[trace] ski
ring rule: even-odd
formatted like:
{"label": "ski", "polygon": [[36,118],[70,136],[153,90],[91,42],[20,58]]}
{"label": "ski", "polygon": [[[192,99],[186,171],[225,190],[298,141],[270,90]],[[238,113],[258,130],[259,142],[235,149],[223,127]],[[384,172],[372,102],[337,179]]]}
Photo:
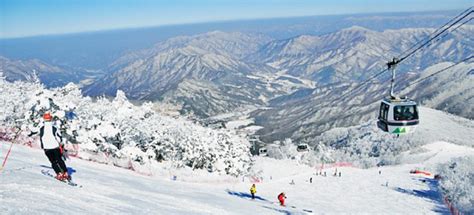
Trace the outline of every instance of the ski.
{"label": "ski", "polygon": [[67,180],[65,181],[57,180],[53,174],[48,171],[50,170],[41,170],[41,173],[46,176],[48,176],[52,178],[57,181],[62,182],[70,186],[82,188],[82,185],[80,185],[70,180],[69,181]]}

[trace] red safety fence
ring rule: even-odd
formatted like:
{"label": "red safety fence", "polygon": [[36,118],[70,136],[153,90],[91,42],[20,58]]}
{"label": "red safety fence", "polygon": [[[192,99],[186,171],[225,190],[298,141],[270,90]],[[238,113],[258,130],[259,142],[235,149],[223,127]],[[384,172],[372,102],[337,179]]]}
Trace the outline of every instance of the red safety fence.
{"label": "red safety fence", "polygon": [[328,163],[319,165],[315,165],[316,168],[323,169],[333,168],[340,167],[353,167],[353,164],[348,162],[337,162],[335,163]]}
{"label": "red safety fence", "polygon": [[15,136],[16,130],[15,128],[4,127],[0,127],[0,140],[3,141],[8,141],[8,142],[13,140],[14,136]]}
{"label": "red safety fence", "polygon": [[260,183],[261,182],[261,178],[260,178],[256,176],[251,176],[250,178],[250,182],[255,183]]}
{"label": "red safety fence", "polygon": [[421,174],[427,176],[433,176],[433,174],[427,171],[417,170],[411,170],[410,173],[413,174]]}
{"label": "red safety fence", "polygon": [[[0,141],[5,141],[5,144],[8,144],[9,148],[5,155],[1,154],[0,155],[4,161],[0,160],[0,167],[3,169],[9,156],[10,156],[11,148],[14,144],[26,145],[27,147],[39,149],[40,148],[39,141],[39,137],[37,136],[27,137],[28,133],[24,132],[20,132],[16,139],[15,138],[16,132],[19,131],[15,128],[5,127],[0,127]],[[86,160],[98,163],[107,164],[112,164],[115,166],[123,168],[128,169],[142,175],[151,176],[153,173],[144,172],[134,167],[134,166],[131,160],[126,161],[126,165],[118,165],[112,161],[108,153],[103,153],[105,161],[95,158],[88,157],[86,152],[85,157],[83,157],[79,154],[80,150],[79,144],[66,144],[66,148],[68,151],[68,156],[77,158],[82,160]],[[96,154],[100,157],[100,153]]]}
{"label": "red safety fence", "polygon": [[447,197],[445,197],[444,200],[444,202],[449,209],[452,215],[459,215],[463,213],[460,213],[458,209],[456,209],[454,205],[451,203]]}

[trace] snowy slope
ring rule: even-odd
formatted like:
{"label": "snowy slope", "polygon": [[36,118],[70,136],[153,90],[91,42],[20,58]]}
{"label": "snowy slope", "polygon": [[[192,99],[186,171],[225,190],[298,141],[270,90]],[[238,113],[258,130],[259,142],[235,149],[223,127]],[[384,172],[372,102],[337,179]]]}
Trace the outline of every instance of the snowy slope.
{"label": "snowy slope", "polygon": [[[413,164],[408,164],[378,168],[360,169],[347,167],[337,168],[342,173],[340,178],[332,176],[336,168],[322,169],[322,172],[326,171],[328,176],[324,177],[313,175],[319,170],[319,166],[312,169],[308,168],[303,165],[291,164],[287,161],[279,161],[278,165],[264,164],[260,168],[269,169],[272,165],[275,169],[273,173],[273,182],[261,184],[264,193],[270,195],[276,187],[286,191],[287,195],[293,197],[294,201],[298,201],[298,206],[303,208],[310,207],[319,213],[355,213],[388,214],[400,213],[411,214],[448,213],[440,198],[437,188],[431,184],[421,182],[420,177],[409,174],[410,170],[419,168],[431,170],[433,163],[444,162],[447,157],[474,155],[474,149],[443,142],[436,142],[423,148],[427,150],[426,154],[410,155],[410,158],[418,158],[430,154],[429,160]],[[282,173],[287,171],[288,175],[280,175],[278,178],[274,176]],[[313,177],[313,184],[308,183],[310,177]],[[295,180],[295,185],[290,185],[291,180]],[[377,174],[380,169],[382,174]],[[388,187],[384,186],[388,181]]]}
{"label": "snowy slope", "polygon": [[[415,168],[428,169],[436,163],[443,162],[448,158],[467,155],[474,156],[474,149],[445,142],[436,142],[425,146],[423,153],[407,153],[408,158],[424,158],[417,163],[383,167],[379,176],[377,168],[363,169],[347,167],[337,169],[342,172],[342,177],[329,176],[335,171],[331,168],[322,170],[327,172],[327,177],[313,175],[320,166],[314,168],[289,160],[275,160],[268,158],[257,158],[254,169],[263,180],[257,184],[257,195],[263,199],[253,201],[248,199],[247,194],[250,184],[247,178],[230,180],[221,176],[212,176],[197,172],[193,173],[201,180],[192,182],[181,179],[181,172],[173,172],[179,177],[176,182],[164,175],[144,176],[128,170],[75,159],[66,163],[76,171],[72,175],[76,182],[82,184],[82,188],[71,187],[43,176],[40,172],[48,162],[42,151],[18,145],[14,146],[5,170],[1,173],[0,194],[2,214],[59,213],[64,210],[74,214],[88,213],[93,214],[141,213],[166,214],[305,214],[304,209],[311,210],[315,213],[362,213],[383,214],[392,213],[425,214],[448,213],[437,190],[432,181],[421,182],[420,176],[409,175],[409,171]],[[281,207],[275,204],[278,192],[286,192],[288,207]],[[2,143],[2,158],[4,157],[8,143]],[[313,184],[307,181],[313,176]],[[293,179],[296,185],[288,184]]]}
{"label": "snowy slope", "polygon": [[[227,191],[244,192],[248,189],[240,190],[240,183],[233,183],[214,185],[210,183],[195,183],[172,181],[167,177],[150,177],[139,175],[131,171],[76,159],[66,163],[77,172],[72,175],[77,182],[84,186],[80,188],[71,187],[44,176],[40,173],[40,169],[46,169],[40,165],[47,165],[48,161],[41,151],[15,145],[8,163],[8,168],[1,173],[0,196],[2,200],[0,207],[2,214],[25,214],[42,212],[47,213],[59,213],[64,210],[74,214],[82,213],[105,214],[127,213],[178,214],[244,214],[252,210],[262,215],[273,211],[260,206],[262,205],[274,208],[279,208],[269,203],[252,202],[234,195],[230,195]],[[6,144],[2,144],[2,148],[6,148]],[[288,209],[293,212],[297,210]]]}
{"label": "snowy slope", "polygon": [[[459,156],[474,156],[472,144],[474,121],[426,108],[420,108],[421,123],[416,133],[398,138],[380,132],[373,121],[349,128],[337,128],[324,133],[320,140],[334,151],[333,161],[345,161],[373,166],[380,160],[385,165],[380,176],[377,168],[362,169],[345,167],[337,169],[342,172],[342,177],[332,177],[333,168],[320,170],[327,172],[328,177],[312,175],[322,166],[314,158],[311,166],[302,165],[299,160],[276,160],[265,158],[258,158],[252,161],[246,156],[248,145],[239,142],[244,139],[228,131],[203,128],[177,118],[162,117],[157,112],[145,118],[147,105],[133,107],[122,93],[112,101],[100,100],[96,102],[80,97],[76,87],[71,86],[55,91],[48,91],[39,86],[19,82],[14,84],[1,82],[3,109],[1,121],[7,125],[14,119],[20,119],[29,108],[28,99],[32,99],[28,92],[42,92],[45,96],[56,93],[55,101],[61,108],[66,101],[81,105],[77,112],[83,126],[101,120],[86,120],[90,117],[100,116],[102,112],[109,114],[104,116],[119,127],[110,130],[122,129],[126,146],[111,152],[125,156],[126,160],[150,159],[148,152],[144,157],[140,146],[125,138],[138,136],[142,138],[148,135],[156,140],[162,137],[162,133],[170,133],[159,143],[177,147],[169,149],[164,148],[163,155],[171,157],[163,162],[153,162],[154,165],[120,165],[142,172],[140,173],[112,166],[121,164],[104,165],[83,160],[72,160],[67,163],[75,172],[71,175],[84,188],[73,188],[55,181],[41,174],[41,169],[48,169],[48,161],[42,151],[15,145],[4,170],[0,175],[0,211],[10,214],[50,213],[59,212],[62,207],[75,214],[91,213],[95,214],[140,213],[171,214],[279,214],[305,214],[304,209],[320,213],[426,213],[447,212],[435,182],[430,180],[424,182],[408,173],[413,169],[423,169],[434,171],[437,164]],[[215,168],[226,169],[216,161],[223,161],[236,170],[236,178],[218,172],[208,173],[208,168],[191,170],[194,165],[177,167],[184,157],[191,157],[193,161],[215,162]],[[248,200],[248,190],[252,181],[260,180],[257,189],[261,200],[254,201]],[[287,193],[289,206],[284,208],[274,204],[277,194],[283,191]],[[80,145],[81,149],[94,146],[112,147],[114,143],[104,142],[98,145],[94,142],[82,141]],[[9,143],[1,143],[0,162],[6,156]],[[86,137],[93,137],[101,130],[79,130]],[[186,143],[183,156],[173,156],[175,152],[183,152],[180,143]],[[223,159],[213,160],[207,155],[219,155]],[[343,157],[345,152],[355,152],[353,157]],[[160,125],[151,132],[146,128]],[[113,124],[104,122],[105,129]],[[233,162],[238,156],[245,159]],[[299,153],[296,158],[310,153]],[[218,144],[223,138],[227,144]],[[313,176],[313,183],[306,182]],[[177,181],[170,180],[175,174]],[[237,143],[238,148],[229,147]],[[288,184],[294,179],[295,185]],[[249,164],[254,166],[247,171]],[[211,147],[217,144],[222,147]]]}

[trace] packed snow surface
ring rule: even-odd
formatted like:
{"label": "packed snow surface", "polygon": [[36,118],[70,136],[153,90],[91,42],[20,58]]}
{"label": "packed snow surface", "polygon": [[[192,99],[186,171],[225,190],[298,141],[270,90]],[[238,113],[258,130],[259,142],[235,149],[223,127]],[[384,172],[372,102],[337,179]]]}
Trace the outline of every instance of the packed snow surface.
{"label": "packed snow surface", "polygon": [[[191,182],[178,170],[168,175],[164,174],[145,176],[129,170],[73,158],[67,162],[74,180],[84,187],[72,187],[41,174],[42,169],[48,170],[49,162],[42,151],[15,144],[4,169],[0,174],[0,211],[4,214],[61,213],[84,214],[121,214],[128,213],[139,214],[143,213],[162,214],[288,214],[327,213],[416,214],[450,213],[441,199],[442,198],[434,180],[423,180],[424,176],[413,175],[408,172],[413,169],[434,170],[437,163],[444,162],[453,157],[474,156],[474,148],[452,144],[445,142],[434,142],[405,155],[406,160],[413,160],[413,163],[379,168],[361,169],[353,167],[341,167],[336,170],[341,173],[341,177],[334,177],[335,168],[308,167],[293,160],[278,160],[262,157],[256,158],[254,169],[258,174],[260,182],[257,183],[257,200],[250,200],[248,192],[252,183],[250,178],[231,178],[227,176],[208,175],[203,172],[195,172],[197,178]],[[286,207],[278,206],[276,197],[281,192],[285,192],[288,198]],[[3,161],[10,142],[2,142],[1,157]],[[318,175],[320,171],[328,173],[326,177]],[[178,177],[173,181],[173,174]],[[312,176],[312,183],[308,182]]]}

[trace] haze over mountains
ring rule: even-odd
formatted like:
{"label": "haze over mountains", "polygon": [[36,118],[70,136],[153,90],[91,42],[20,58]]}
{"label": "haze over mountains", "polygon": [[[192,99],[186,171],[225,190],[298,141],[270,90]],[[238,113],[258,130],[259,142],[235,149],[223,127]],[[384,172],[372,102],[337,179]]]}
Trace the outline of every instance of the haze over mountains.
{"label": "haze over mountains", "polygon": [[[119,88],[130,98],[136,100],[148,100],[178,105],[182,114],[190,114],[203,119],[220,114],[245,110],[255,110],[247,116],[255,119],[255,123],[263,127],[259,132],[263,140],[268,142],[289,137],[296,140],[310,142],[317,136],[330,128],[354,125],[375,117],[378,102],[388,91],[388,74],[345,97],[339,97],[357,83],[383,70],[387,61],[393,57],[398,56],[418,41],[425,38],[454,15],[453,11],[436,13],[409,13],[333,16],[247,21],[129,30],[73,35],[1,40],[2,46],[0,54],[9,58],[2,57],[0,70],[8,80],[34,80],[33,72],[38,74],[40,80],[48,86],[53,87],[72,81],[84,83],[83,92],[93,96],[107,95],[113,97]],[[407,87],[411,82],[468,57],[474,52],[474,26],[464,25],[406,60],[397,68],[398,76],[397,91],[419,101],[424,105],[472,119],[474,115],[473,62],[461,64],[441,76]],[[61,46],[47,41],[63,41],[65,46]],[[48,54],[43,50],[48,47],[52,48]],[[138,32],[149,32],[140,37]],[[19,58],[36,60],[12,60]],[[25,50],[29,44],[32,51]]]}
{"label": "haze over mountains", "polygon": [[80,82],[94,76],[100,74],[95,72],[91,73],[92,72],[82,69],[74,68],[62,66],[57,66],[49,64],[43,61],[37,59],[21,60],[14,60],[10,59],[0,56],[0,74],[4,75],[7,81],[35,81],[37,80],[49,87],[56,87],[63,86],[70,82]]}
{"label": "haze over mountains", "polygon": [[285,39],[305,34],[318,35],[329,33],[356,25],[379,31],[387,29],[396,29],[412,27],[439,27],[460,12],[458,11],[442,11],[438,12],[415,12],[342,15],[301,17],[235,21],[167,26],[144,28],[113,30],[100,32],[89,32],[74,34],[38,36],[34,37],[0,39],[0,55],[15,60],[20,60],[36,58],[52,65],[77,67],[89,70],[104,70],[118,58],[130,51],[135,51],[149,48],[157,43],[176,36],[189,36],[214,31],[235,31],[247,33],[261,33],[275,39]]}

